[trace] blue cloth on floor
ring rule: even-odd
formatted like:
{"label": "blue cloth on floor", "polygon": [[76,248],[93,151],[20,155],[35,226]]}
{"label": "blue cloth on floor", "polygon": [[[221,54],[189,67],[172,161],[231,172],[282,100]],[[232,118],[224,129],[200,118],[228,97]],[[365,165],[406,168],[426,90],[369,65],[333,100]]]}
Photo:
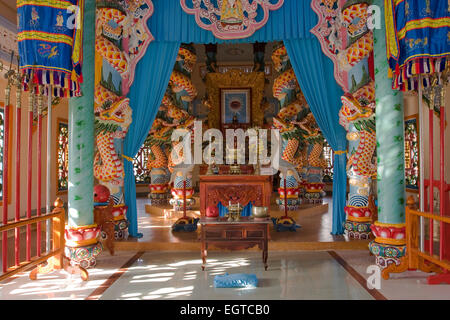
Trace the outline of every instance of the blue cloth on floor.
{"label": "blue cloth on floor", "polygon": [[214,279],[214,287],[217,288],[256,288],[258,284],[258,280],[255,274],[229,274],[227,273],[223,275],[216,275]]}

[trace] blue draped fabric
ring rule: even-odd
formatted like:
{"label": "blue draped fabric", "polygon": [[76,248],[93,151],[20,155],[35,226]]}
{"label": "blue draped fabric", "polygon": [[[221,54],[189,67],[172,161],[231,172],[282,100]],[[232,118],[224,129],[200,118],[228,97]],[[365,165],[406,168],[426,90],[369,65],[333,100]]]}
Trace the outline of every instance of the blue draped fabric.
{"label": "blue draped fabric", "polygon": [[[176,58],[180,45],[178,42],[159,42],[155,41],[150,43],[145,55],[138,63],[136,71],[135,79],[128,95],[130,99],[130,105],[133,111],[132,116],[133,120],[128,130],[124,143],[124,155],[131,158],[135,157],[146,138],[154,120],[169,82]],[[124,161],[125,180],[124,184],[125,202],[128,207],[127,214],[127,218],[130,223],[128,230],[131,237],[139,237],[142,235],[138,233],[137,218],[136,191],[133,163],[129,161]]]}
{"label": "blue draped fabric", "polygon": [[[342,90],[335,81],[333,63],[322,52],[319,41],[315,38],[311,39],[289,40],[284,41],[288,55],[301,88],[307,102],[326,140],[334,151],[342,151],[346,150],[347,143],[346,138],[346,132],[339,122],[338,114],[341,107],[341,102],[340,97],[344,94]],[[332,234],[338,235],[344,233],[344,224],[346,217],[344,210],[346,199],[346,186],[347,182],[346,167],[346,153],[338,154],[335,153],[334,159],[333,178],[333,215]]]}
{"label": "blue draped fabric", "polygon": [[[148,26],[155,39],[150,45],[145,56],[139,63],[134,83],[129,95],[135,121],[131,125],[125,141],[125,155],[131,157],[135,156],[147,135],[164,95],[180,43],[244,43],[284,41],[296,74],[307,101],[326,139],[334,150],[346,150],[345,130],[338,124],[338,112],[341,106],[340,97],[343,93],[334,80],[332,63],[322,52],[318,41],[310,31],[317,23],[317,15],[312,11],[309,0],[285,0],[283,6],[278,11],[271,11],[268,23],[248,38],[235,40],[223,40],[215,38],[212,33],[199,27],[195,21],[195,17],[184,12],[181,7],[179,0],[153,0],[154,12],[148,21]],[[343,234],[344,211],[346,195],[346,155],[335,155],[334,164],[333,203],[333,234]],[[133,236],[137,235],[136,195],[132,163],[125,161],[125,198],[128,209],[127,217],[130,222],[129,233]],[[252,206],[248,206],[246,213],[250,214]],[[226,210],[222,205],[222,213]]]}

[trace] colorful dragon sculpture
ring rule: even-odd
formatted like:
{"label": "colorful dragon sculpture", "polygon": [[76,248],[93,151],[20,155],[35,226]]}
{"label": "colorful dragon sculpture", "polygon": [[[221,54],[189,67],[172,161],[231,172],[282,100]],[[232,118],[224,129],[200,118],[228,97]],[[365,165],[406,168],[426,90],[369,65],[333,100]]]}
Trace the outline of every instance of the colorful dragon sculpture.
{"label": "colorful dragon sculpture", "polygon": [[138,61],[144,54],[149,43],[153,38],[146,26],[146,21],[153,11],[152,1],[142,0],[135,1],[123,0],[121,1],[101,1],[97,2],[96,19],[96,38],[95,42],[96,52],[95,88],[94,95],[96,122],[96,138],[97,152],[94,159],[94,176],[102,184],[109,188],[114,202],[113,216],[116,224],[115,231],[115,239],[126,238],[128,223],[125,216],[127,207],[124,203],[123,185],[124,181],[123,157],[123,139],[132,120],[132,110],[129,105],[129,99],[125,97],[133,81],[135,67]]}
{"label": "colorful dragon sculpture", "polygon": [[183,206],[183,181],[186,181],[186,189],[187,209],[190,209],[194,201],[193,197],[192,178],[191,173],[185,174],[178,170],[178,165],[184,161],[183,144],[179,141],[172,141],[171,137],[174,129],[184,129],[188,132],[192,133],[191,141],[193,141],[193,127],[195,118],[186,111],[189,107],[189,103],[196,97],[197,91],[191,80],[191,73],[197,60],[194,48],[189,45],[182,44],[179,50],[174,69],[170,78],[168,87],[163,99],[158,115],[153,125],[146,142],[151,151],[151,156],[148,161],[147,167],[151,172],[151,181],[149,198],[152,204],[161,204],[167,202],[170,176],[176,177],[173,180],[174,185],[171,192],[173,198],[169,201],[173,206],[174,210],[179,211]]}
{"label": "colorful dragon sculpture", "polygon": [[374,155],[376,144],[374,104],[367,106],[363,106],[355,97],[350,94],[346,94],[341,98],[343,105],[339,113],[340,123],[347,131],[347,139],[349,143],[347,170],[350,189],[347,205],[345,211],[347,215],[347,220],[345,227],[349,234],[353,237],[361,239],[368,239],[373,216],[375,214],[369,201],[371,193],[371,183],[372,179],[376,174],[376,165],[372,160]]}
{"label": "colorful dragon sculpture", "polygon": [[[311,181],[301,181],[300,184],[291,177],[286,177],[286,187],[288,206],[289,210],[296,210],[300,202],[299,196],[304,196],[303,191],[301,187],[306,186],[309,192],[307,192],[307,201],[317,202],[321,200],[323,193],[322,174],[324,163],[323,159],[321,159],[323,147],[323,139],[320,133],[313,117],[310,111],[306,106],[306,101],[301,91],[296,77],[287,54],[287,50],[283,44],[277,44],[272,54],[272,58],[275,70],[279,72],[279,76],[275,79],[273,87],[273,95],[280,101],[282,108],[273,121],[274,127],[280,130],[281,135],[283,139],[282,146],[282,159],[290,163],[300,172],[304,171],[303,178]],[[284,188],[285,178],[280,176],[280,185],[279,192],[280,198],[276,200],[282,210],[284,208]]]}

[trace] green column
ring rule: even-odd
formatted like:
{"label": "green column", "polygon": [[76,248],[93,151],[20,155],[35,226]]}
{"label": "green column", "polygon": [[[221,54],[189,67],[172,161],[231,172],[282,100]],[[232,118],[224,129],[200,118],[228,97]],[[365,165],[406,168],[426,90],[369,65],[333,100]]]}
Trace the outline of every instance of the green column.
{"label": "green column", "polygon": [[93,192],[94,178],[93,173],[94,139],[94,89],[95,67],[94,63],[95,53],[95,0],[84,0],[83,31],[83,60],[82,71],[84,82],[81,84],[82,96],[69,99],[69,152],[68,179],[69,183],[68,190],[68,226],[73,227],[90,225],[93,224]]}
{"label": "green column", "polygon": [[392,79],[388,78],[388,65],[386,53],[386,43],[384,7],[384,0],[375,0],[373,3],[381,8],[381,29],[374,29],[374,59],[375,69],[376,115],[377,159],[378,219],[379,223],[392,224],[400,224],[405,222],[405,203],[406,195],[405,191],[404,156],[404,122],[403,93],[396,90],[392,90]]}

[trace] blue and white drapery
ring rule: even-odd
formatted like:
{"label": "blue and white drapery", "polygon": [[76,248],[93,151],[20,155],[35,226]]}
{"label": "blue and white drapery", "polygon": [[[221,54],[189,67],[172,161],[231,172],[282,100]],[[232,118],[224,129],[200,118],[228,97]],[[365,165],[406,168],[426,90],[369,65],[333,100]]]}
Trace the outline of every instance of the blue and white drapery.
{"label": "blue and white drapery", "polygon": [[[139,62],[136,70],[135,79],[128,95],[132,112],[133,121],[129,127],[128,132],[124,141],[124,154],[128,157],[134,158],[145,140],[155,118],[160,105],[169,82],[170,77],[180,45],[180,42],[151,42],[148,47],[145,55]],[[127,214],[127,218],[130,223],[129,228],[129,234],[134,237],[139,237],[137,221],[136,186],[132,161],[125,161],[124,165],[125,177],[124,184],[125,202],[128,207]]]}
{"label": "blue and white drapery", "polygon": [[333,165],[333,219],[332,234],[344,234],[344,223],[346,216],[344,209],[346,202],[346,186],[347,182],[346,167],[346,153],[342,151],[347,149],[346,131],[339,123],[339,119],[338,114],[341,107],[341,102],[340,97],[344,94],[341,88],[337,84],[333,76],[334,68],[333,64],[322,52],[320,44],[317,39],[301,39],[297,40],[288,40],[284,41],[290,60],[299,83],[306,100],[324,136],[331,147],[335,151]]}
{"label": "blue and white drapery", "polygon": [[[149,45],[144,57],[138,64],[134,82],[129,94],[134,120],[130,126],[124,145],[124,154],[133,159],[146,137],[155,118],[166,89],[175,61],[180,43],[245,43],[279,41],[285,42],[295,72],[306,99],[325,137],[334,150],[346,150],[345,132],[338,122],[338,112],[340,108],[340,97],[342,93],[333,76],[333,67],[323,54],[317,40],[310,31],[317,23],[317,16],[310,7],[310,1],[302,0],[285,0],[283,6],[278,10],[271,12],[268,23],[248,38],[236,40],[222,40],[215,38],[211,32],[198,27],[193,16],[187,14],[182,10],[179,0],[153,0],[154,13],[148,21],[148,26],[156,40]],[[346,195],[346,155],[336,155],[334,161],[333,208],[332,234],[343,234],[344,210]],[[125,161],[125,200],[128,207],[127,218],[130,222],[129,235],[139,237],[137,222],[136,193],[132,162]]]}

